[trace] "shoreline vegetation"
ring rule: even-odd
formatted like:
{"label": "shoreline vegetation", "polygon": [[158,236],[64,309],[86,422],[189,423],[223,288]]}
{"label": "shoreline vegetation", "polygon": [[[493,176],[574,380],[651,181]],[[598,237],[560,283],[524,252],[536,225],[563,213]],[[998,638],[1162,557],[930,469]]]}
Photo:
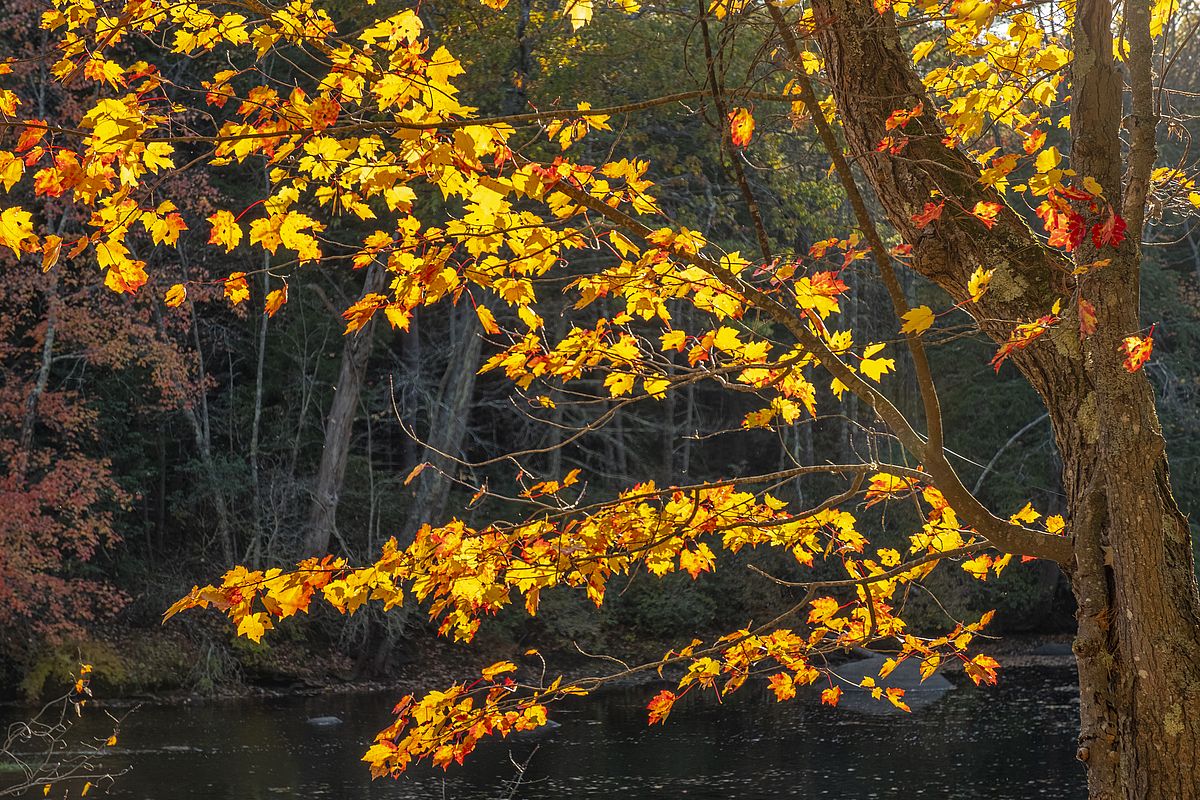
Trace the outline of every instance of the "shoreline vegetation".
{"label": "shoreline vegetation", "polygon": [[[242,642],[196,641],[181,633],[134,630],[111,638],[65,645],[35,664],[15,690],[0,699],[3,717],[13,717],[61,689],[59,677],[71,674],[71,659],[95,663],[93,707],[118,709],[141,704],[172,705],[345,693],[394,691],[399,694],[420,694],[469,678],[499,658],[510,658],[521,664],[525,679],[535,680],[542,670],[539,659],[522,656],[523,649],[509,641],[485,648],[467,647],[443,641],[423,642],[405,654],[387,675],[361,676],[352,657],[325,649],[318,643],[295,641],[253,646]],[[990,649],[1008,670],[1034,666],[1074,666],[1070,634],[1010,634],[991,643]],[[608,655],[588,655],[567,645],[545,653],[547,680],[562,673],[568,680],[598,674],[613,663]],[[671,646],[660,641],[641,640],[620,649],[619,658],[643,664]],[[664,680],[653,670],[618,681],[618,685],[652,684]],[[960,665],[948,662],[938,673],[954,676],[962,672]],[[192,670],[171,670],[171,662],[192,663]],[[861,658],[866,652],[847,651],[845,661]],[[205,661],[213,674],[204,673]]]}

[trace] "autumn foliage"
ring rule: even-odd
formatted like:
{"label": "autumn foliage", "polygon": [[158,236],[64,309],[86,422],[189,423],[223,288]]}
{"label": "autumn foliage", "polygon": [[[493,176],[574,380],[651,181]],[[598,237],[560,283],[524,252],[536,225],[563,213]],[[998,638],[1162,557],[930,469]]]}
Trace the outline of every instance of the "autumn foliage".
{"label": "autumn foliage", "polygon": [[[676,685],[648,701],[649,722],[665,722],[679,698],[696,691],[721,697],[762,676],[781,702],[814,685],[827,706],[839,703],[836,654],[885,641],[891,653],[879,681],[904,660],[917,661],[923,677],[956,662],[975,683],[995,683],[997,662],[975,647],[992,614],[953,622],[935,636],[911,632],[902,615],[904,595],[936,569],[959,569],[980,582],[999,576],[1018,554],[1068,560],[1065,519],[1026,507],[993,514],[968,492],[947,460],[925,348],[990,294],[1018,291],[1001,267],[975,269],[940,307],[909,304],[896,272],[913,264],[913,246],[885,239],[860,200],[853,233],[778,253],[730,250],[663,214],[649,161],[608,145],[621,115],[653,106],[714,98],[716,134],[736,164],[768,137],[812,126],[852,199],[854,177],[834,134],[838,110],[811,76],[824,68],[813,39],[823,21],[804,8],[717,1],[704,15],[706,24],[734,26],[751,17],[779,29],[785,71],[763,71],[762,88],[730,90],[715,86],[626,108],[575,103],[493,118],[463,102],[456,81],[465,69],[414,8],[391,9],[362,26],[343,25],[314,0],[273,3],[55,0],[39,20],[54,45],[47,67],[54,83],[88,96],[53,118],[14,80],[0,84],[0,184],[19,202],[0,209],[0,243],[30,275],[91,269],[114,295],[152,297],[158,314],[182,313],[199,296],[270,315],[287,313],[289,279],[297,270],[386,267],[388,282],[344,308],[345,333],[354,336],[374,318],[406,330],[419,308],[469,303],[491,348],[480,372],[505,376],[534,411],[554,408],[547,387],[573,387],[602,405],[653,402],[703,380],[756,398],[740,428],[782,430],[852,394],[875,412],[910,458],[875,452],[861,463],[793,465],[774,473],[667,487],[646,480],[605,499],[589,494],[587,474],[514,475],[511,518],[431,520],[407,543],[391,538],[374,564],[314,556],[286,569],[233,568],[210,586],[196,587],[166,613],[214,607],[251,641],[318,602],[350,615],[369,602],[387,609],[418,602],[441,634],[469,642],[486,620],[512,604],[537,615],[542,592],[568,586],[601,606],[615,580],[680,572],[700,580],[734,554],[774,549],[790,559],[789,577],[767,576],[797,595],[776,617],[671,650],[659,660],[589,680],[522,682],[508,661],[443,691],[403,699],[365,757],[375,775],[398,774],[415,762],[458,763],[482,740],[544,725],[549,704],[632,672],[679,670]],[[930,238],[952,222],[985,236],[1026,203],[1047,247],[1064,254],[1090,246],[1102,257],[1054,276],[1057,300],[1029,318],[1002,320],[1008,333],[991,360],[995,369],[1059,338],[1095,336],[1100,308],[1085,296],[1087,281],[1132,232],[1095,178],[1073,170],[1052,140],[1065,125],[1065,70],[1071,55],[1061,27],[1015,3],[930,2],[875,4],[880,14],[919,19],[923,36],[910,51],[933,104],[893,109],[875,153],[898,159],[929,137],[969,154],[984,200],[964,203],[952,190],[921,198],[910,225]],[[67,542],[82,556],[114,535],[103,514],[84,513],[106,492],[121,501],[99,464],[43,456],[14,442],[4,446],[17,524],[30,542]],[[251,251],[263,259],[263,270],[187,276],[154,265],[177,254],[190,195],[170,180],[199,163],[219,174],[265,173],[263,196],[243,208],[206,207],[200,235],[212,255]],[[850,271],[873,264],[896,312],[892,334],[871,340],[841,326]],[[903,503],[917,514],[902,548],[878,547],[856,504]],[[882,388],[902,357],[917,370],[924,406],[923,429],[905,417]],[[788,504],[774,488],[788,479],[817,473],[840,476],[845,491],[811,508]],[[1178,204],[1200,203],[1189,173],[1161,168],[1149,189]],[[1124,369],[1136,372],[1152,357],[1153,330],[1122,330]],[[306,76],[290,85],[273,80],[263,60],[303,54]],[[178,85],[169,66],[184,57],[207,70],[199,85]],[[592,20],[593,0],[572,0],[560,10],[573,31]],[[579,314],[558,334],[546,323],[560,291]],[[904,711],[904,692],[866,678],[860,688]],[[46,410],[45,420],[71,441],[89,419],[75,413],[71,427]],[[22,390],[0,399],[0,415],[20,418]],[[1161,31],[1174,5],[1155,3],[1151,30]],[[0,82],[24,69],[15,58],[0,65]]]}

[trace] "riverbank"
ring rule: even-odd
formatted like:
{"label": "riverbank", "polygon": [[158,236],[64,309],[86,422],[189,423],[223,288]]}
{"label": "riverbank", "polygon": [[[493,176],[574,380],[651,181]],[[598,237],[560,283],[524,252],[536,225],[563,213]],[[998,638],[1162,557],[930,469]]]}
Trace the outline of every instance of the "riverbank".
{"label": "riverbank", "polygon": [[[629,641],[594,655],[561,642],[545,649],[540,657],[527,655],[528,647],[498,638],[483,636],[473,645],[461,645],[429,635],[412,637],[380,659],[343,652],[331,643],[322,644],[300,635],[282,636],[256,644],[230,637],[225,629],[196,625],[152,630],[108,630],[103,637],[64,643],[35,659],[2,702],[24,706],[60,692],[81,662],[92,664],[96,704],[117,707],[148,703],[185,705],[220,699],[297,697],[382,690],[415,695],[463,680],[496,661],[511,660],[521,665],[535,681],[544,668],[546,675],[564,675],[569,679],[619,671],[622,665],[656,662],[674,643],[647,640]],[[1008,635],[981,646],[1000,661],[1003,668],[1074,666],[1070,635]],[[659,679],[654,669],[620,681],[632,684]],[[378,674],[363,674],[366,660],[382,668]],[[962,669],[952,662],[943,669],[953,675]]]}

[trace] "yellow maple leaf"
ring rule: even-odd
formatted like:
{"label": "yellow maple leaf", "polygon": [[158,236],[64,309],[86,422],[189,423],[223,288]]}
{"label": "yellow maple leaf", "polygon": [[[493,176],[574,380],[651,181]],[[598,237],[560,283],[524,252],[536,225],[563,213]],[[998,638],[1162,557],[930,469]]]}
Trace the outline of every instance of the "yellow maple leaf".
{"label": "yellow maple leaf", "polygon": [[276,214],[269,217],[253,220],[250,225],[250,244],[259,244],[270,253],[274,254],[282,242],[280,231],[284,218],[282,214]]}
{"label": "yellow maple leaf", "polygon": [[573,30],[577,30],[591,21],[593,14],[593,0],[573,0],[567,9],[567,13]]}
{"label": "yellow maple leaf", "polygon": [[934,49],[937,43],[936,40],[928,40],[920,42],[912,48],[913,63],[918,63],[929,55]]}
{"label": "yellow maple leaf", "polygon": [[238,623],[237,634],[245,637],[256,643],[260,642],[265,632],[273,626],[268,614],[264,612],[259,612],[252,614],[248,614]]}
{"label": "yellow maple leaf", "polygon": [[489,681],[494,681],[498,675],[514,671],[517,669],[517,665],[510,661],[501,661],[484,668],[481,672],[483,679]]}
{"label": "yellow maple leaf", "polygon": [[808,618],[808,622],[815,624],[823,622],[827,620],[840,609],[840,605],[837,600],[831,597],[824,597],[814,599],[811,604],[811,609]]}
{"label": "yellow maple leaf", "polygon": [[936,318],[933,312],[928,306],[923,305],[912,309],[903,315],[903,324],[901,328],[901,333],[921,333],[930,328]]}
{"label": "yellow maple leaf", "polygon": [[476,314],[482,326],[487,333],[495,335],[501,332],[493,314],[486,306],[480,305],[476,305],[475,310]]}
{"label": "yellow maple leaf", "polygon": [[316,232],[323,230],[322,226],[306,215],[296,212],[287,212],[279,226],[279,240],[285,246],[297,252],[301,262],[320,259],[321,253],[317,240],[309,231]]}
{"label": "yellow maple leaf", "polygon": [[220,210],[207,218],[212,227],[209,243],[224,246],[227,253],[231,251],[238,246],[242,238],[242,229],[231,212],[227,210]]}
{"label": "yellow maple leaf", "polygon": [[1058,167],[1061,162],[1062,158],[1061,154],[1057,147],[1051,146],[1040,151],[1036,158],[1035,164],[1036,168],[1039,173],[1047,173]]}
{"label": "yellow maple leaf", "polygon": [[12,187],[20,180],[24,172],[24,163],[22,159],[9,152],[0,151],[0,182],[4,185],[5,191],[11,191]]}
{"label": "yellow maple leaf", "polygon": [[180,232],[187,230],[188,226],[179,213],[172,211],[161,217],[151,215],[149,219],[143,217],[144,225],[149,231],[155,244],[166,244],[172,246],[177,244]]}
{"label": "yellow maple leaf", "polygon": [[643,390],[650,396],[656,399],[663,399],[666,395],[666,391],[670,386],[670,381],[662,377],[645,377],[643,380]]}
{"label": "yellow maple leaf", "polygon": [[1032,507],[1031,503],[1027,502],[1022,509],[1011,516],[1010,521],[1015,524],[1031,524],[1042,516]]}
{"label": "yellow maple leaf", "polygon": [[612,397],[617,397],[628,394],[632,391],[635,383],[635,375],[624,372],[612,372],[606,378],[604,382],[604,386],[609,389]]}
{"label": "yellow maple leaf", "polygon": [[278,310],[288,301],[288,287],[286,283],[282,287],[269,292],[265,300],[264,306],[264,310],[268,317],[273,317]]}
{"label": "yellow maple leaf", "polygon": [[962,569],[976,579],[983,581],[987,579],[989,570],[992,564],[992,557],[986,554],[979,555],[962,563]]}
{"label": "yellow maple leaf", "polygon": [[716,331],[712,341],[713,346],[725,352],[733,354],[737,353],[742,347],[738,332],[734,329],[726,326],[723,326]]}
{"label": "yellow maple leaf", "polygon": [[249,287],[244,272],[237,271],[230,274],[223,284],[224,292],[224,296],[235,306],[245,301],[249,298]]}
{"label": "yellow maple leaf", "polygon": [[972,302],[979,302],[983,295],[987,290],[995,270],[994,269],[986,270],[979,266],[972,274],[968,283],[968,292]]}
{"label": "yellow maple leaf", "polygon": [[859,365],[860,372],[878,383],[884,374],[895,370],[895,360],[888,358],[871,358],[884,348],[885,344],[872,344],[865,349]]}
{"label": "yellow maple leaf", "polygon": [[177,307],[181,305],[186,298],[186,287],[182,284],[174,284],[167,291],[164,302],[168,307]]}
{"label": "yellow maple leaf", "polygon": [[677,352],[681,352],[685,344],[687,337],[686,332],[681,330],[671,330],[661,335],[660,338],[661,345],[663,350],[673,350]]}
{"label": "yellow maple leaf", "polygon": [[0,244],[11,249],[15,255],[19,258],[28,240],[36,237],[33,231],[32,215],[26,210],[16,207],[12,207],[0,212]]}

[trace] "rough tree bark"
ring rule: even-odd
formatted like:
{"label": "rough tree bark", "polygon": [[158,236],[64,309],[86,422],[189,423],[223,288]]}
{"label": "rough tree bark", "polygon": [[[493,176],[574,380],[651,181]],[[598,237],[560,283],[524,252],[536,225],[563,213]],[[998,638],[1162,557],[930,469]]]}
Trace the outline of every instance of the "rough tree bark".
{"label": "rough tree bark", "polygon": [[[322,555],[328,552],[330,540],[335,530],[338,499],[344,479],[349,451],[362,385],[371,348],[372,322],[355,335],[345,337],[339,374],[325,429],[324,445],[313,492],[313,498],[303,544],[303,552],[308,555]],[[375,263],[368,267],[364,281],[363,294],[379,292],[386,283],[387,271]]]}
{"label": "rough tree bark", "polygon": [[[1054,428],[1070,515],[1073,558],[1063,564],[1079,604],[1076,651],[1081,687],[1080,759],[1086,763],[1091,798],[1200,798],[1200,614],[1188,524],[1171,495],[1165,448],[1147,376],[1123,370],[1120,341],[1138,330],[1141,206],[1153,153],[1155,119],[1150,111],[1148,5],[1140,0],[1126,11],[1132,55],[1127,60],[1133,93],[1129,149],[1123,154],[1120,138],[1123,85],[1112,59],[1111,6],[1108,0],[1081,0],[1073,33],[1072,168],[1101,182],[1107,198],[1126,216],[1132,236],[1102,254],[1112,265],[1086,274],[1080,292],[1099,310],[1099,330],[1081,341],[1075,325],[1064,324],[1012,360],[1043,399]],[[967,305],[987,334],[1003,342],[1016,319],[1029,320],[1047,313],[1056,298],[1070,296],[1071,262],[1041,244],[1016,213],[1006,209],[990,233],[947,214],[926,231],[911,222],[935,189],[968,207],[981,200],[1004,203],[1000,196],[978,183],[979,168],[960,151],[944,146],[942,128],[928,113],[907,128],[911,140],[900,158],[874,152],[885,133],[884,121],[893,110],[929,102],[890,14],[879,15],[869,0],[814,0],[818,42],[823,50],[847,148],[873,188],[893,227],[914,247],[913,268],[959,301],[966,299],[968,277],[977,266],[997,270],[983,302]],[[1092,262],[1100,256],[1089,241],[1076,252],[1076,263]]]}

